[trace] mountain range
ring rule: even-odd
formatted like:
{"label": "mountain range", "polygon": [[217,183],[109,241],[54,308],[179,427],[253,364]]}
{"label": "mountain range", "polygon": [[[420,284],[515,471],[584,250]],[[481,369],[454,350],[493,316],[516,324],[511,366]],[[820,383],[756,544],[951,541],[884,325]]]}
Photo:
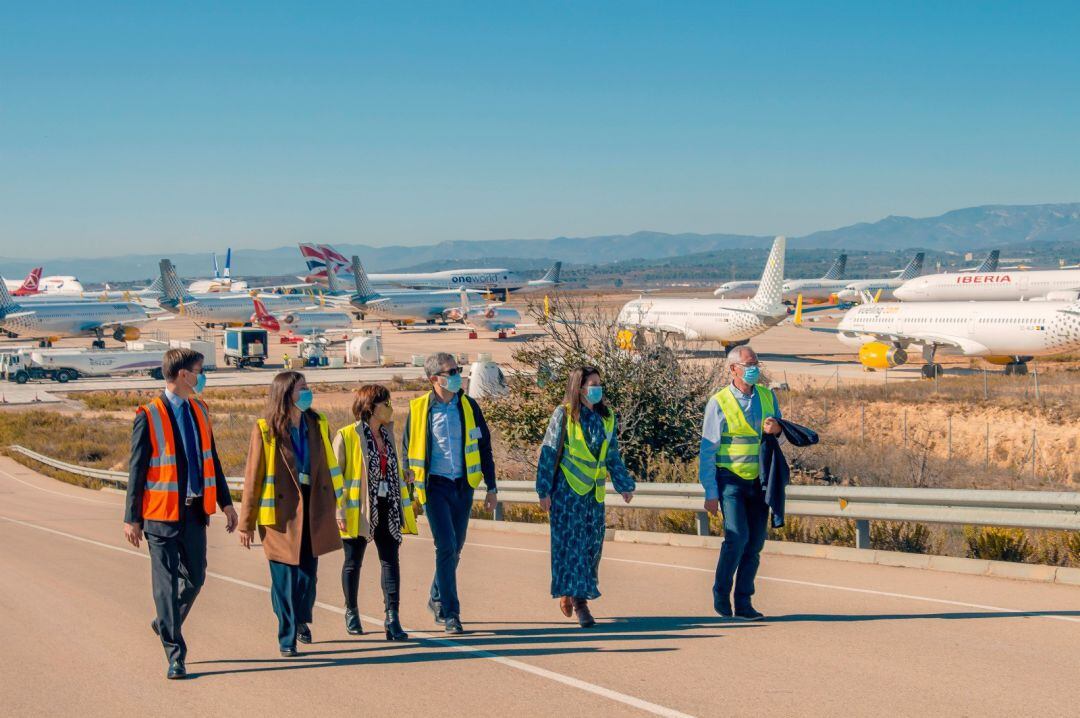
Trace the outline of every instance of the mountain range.
{"label": "mountain range", "polygon": [[[727,249],[765,247],[773,237],[722,233],[706,234],[641,231],[632,234],[542,239],[456,240],[424,246],[393,246],[379,247],[336,241],[333,246],[346,256],[359,255],[368,271],[431,270],[456,266],[505,266],[516,269],[535,270],[558,259],[570,265],[596,265],[626,259],[654,260]],[[891,216],[875,222],[865,222],[790,238],[790,247],[802,249],[899,249],[916,248],[958,253],[1034,241],[1080,241],[1080,203],[1029,205],[987,205],[950,211],[935,217],[919,218]],[[46,260],[0,257],[0,273],[10,279],[25,275],[33,266],[44,265],[46,274],[75,275],[87,282],[138,280],[156,276],[159,258],[169,256],[183,276],[209,276],[211,263],[207,253],[182,253],[165,250],[159,253],[98,258],[61,258]],[[305,268],[295,245],[270,249],[235,249],[232,268],[235,276],[278,276],[304,273]]]}

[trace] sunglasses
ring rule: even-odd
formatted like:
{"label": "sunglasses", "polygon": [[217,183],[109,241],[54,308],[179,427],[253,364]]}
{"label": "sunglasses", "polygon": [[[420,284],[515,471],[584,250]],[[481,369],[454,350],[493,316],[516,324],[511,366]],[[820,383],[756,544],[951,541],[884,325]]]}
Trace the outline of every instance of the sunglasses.
{"label": "sunglasses", "polygon": [[437,373],[436,376],[447,376],[460,375],[462,371],[460,367],[455,367],[455,368],[443,371]]}

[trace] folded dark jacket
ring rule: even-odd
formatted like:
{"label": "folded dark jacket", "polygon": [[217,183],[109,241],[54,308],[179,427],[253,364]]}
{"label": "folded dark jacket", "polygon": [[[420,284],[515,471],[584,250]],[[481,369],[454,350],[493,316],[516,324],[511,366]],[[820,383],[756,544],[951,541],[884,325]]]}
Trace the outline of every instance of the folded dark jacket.
{"label": "folded dark jacket", "polygon": [[[784,526],[786,486],[789,482],[790,472],[788,464],[776,436],[765,434],[761,445],[759,458],[760,466],[760,476],[765,493],[765,500],[771,511],[771,524],[775,529]],[[819,439],[818,434],[810,429],[785,419],[777,419],[781,426],[783,435],[792,446],[803,447],[818,443]]]}

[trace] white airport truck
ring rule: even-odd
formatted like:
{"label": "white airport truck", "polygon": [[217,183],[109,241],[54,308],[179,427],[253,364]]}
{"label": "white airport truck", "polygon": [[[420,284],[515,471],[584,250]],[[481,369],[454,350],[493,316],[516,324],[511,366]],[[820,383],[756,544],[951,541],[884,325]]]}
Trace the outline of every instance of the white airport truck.
{"label": "white airport truck", "polygon": [[22,349],[0,355],[0,376],[9,381],[24,384],[31,380],[52,380],[63,384],[81,377],[98,377],[122,374],[145,373],[156,379],[161,379],[161,364],[165,348],[134,351],[124,349],[110,350],[63,349]]}

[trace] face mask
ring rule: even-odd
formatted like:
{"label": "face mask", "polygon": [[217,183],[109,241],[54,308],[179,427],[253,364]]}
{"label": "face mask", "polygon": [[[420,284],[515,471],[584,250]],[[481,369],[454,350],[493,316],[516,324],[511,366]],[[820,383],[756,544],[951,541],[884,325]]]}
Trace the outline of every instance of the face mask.
{"label": "face mask", "polygon": [[454,374],[445,377],[445,382],[443,385],[444,388],[452,393],[456,393],[462,389],[462,378],[460,374]]}
{"label": "face mask", "polygon": [[586,388],[585,396],[589,403],[595,405],[602,401],[603,397],[603,387],[599,385],[593,385]]}
{"label": "face mask", "polygon": [[757,366],[746,366],[744,369],[742,378],[744,382],[750,385],[755,385],[758,381],[760,377],[760,368]]}
{"label": "face mask", "polygon": [[201,394],[205,387],[206,383],[206,375],[201,373],[197,375],[196,382],[192,390],[197,394]]}
{"label": "face mask", "polygon": [[302,411],[306,411],[311,407],[313,400],[313,395],[311,389],[302,389],[297,399],[294,403],[296,407]]}

